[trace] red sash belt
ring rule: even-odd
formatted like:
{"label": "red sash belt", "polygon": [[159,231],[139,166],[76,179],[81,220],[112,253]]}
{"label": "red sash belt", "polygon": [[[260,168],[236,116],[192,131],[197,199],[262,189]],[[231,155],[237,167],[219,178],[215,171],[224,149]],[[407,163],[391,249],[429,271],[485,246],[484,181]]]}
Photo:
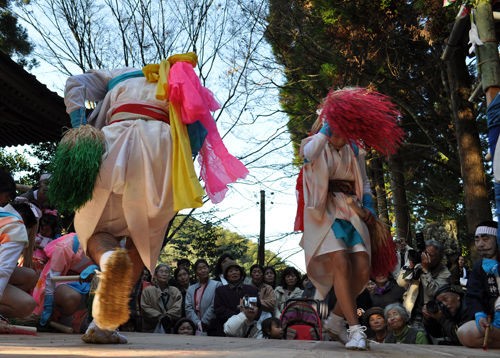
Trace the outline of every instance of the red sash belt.
{"label": "red sash belt", "polygon": [[[123,112],[132,113],[141,116],[141,115],[145,116],[170,124],[169,119],[168,113],[163,109],[159,107],[151,105],[143,104],[132,103],[128,104],[124,104],[117,107],[112,111],[112,116],[118,113]],[[110,124],[122,121],[123,120],[116,120],[111,122]]]}

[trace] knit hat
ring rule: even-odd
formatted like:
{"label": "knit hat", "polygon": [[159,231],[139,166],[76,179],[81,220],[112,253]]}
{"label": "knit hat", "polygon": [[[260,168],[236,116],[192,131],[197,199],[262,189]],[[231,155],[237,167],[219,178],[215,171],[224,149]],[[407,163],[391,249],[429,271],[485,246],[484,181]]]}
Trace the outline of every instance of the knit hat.
{"label": "knit hat", "polygon": [[374,306],[376,307],[372,307],[365,311],[365,312],[363,315],[363,321],[364,321],[367,326],[371,315],[377,314],[383,317],[384,317],[384,309],[380,307]]}
{"label": "knit hat", "polygon": [[456,285],[448,284],[442,285],[444,286],[439,287],[434,296],[434,299],[436,299],[439,295],[443,293],[450,292],[455,293],[461,296],[463,296],[464,293],[461,287]]}
{"label": "knit hat", "polygon": [[241,266],[237,264],[237,262],[233,260],[227,259],[222,266],[222,271],[225,279],[226,278],[227,280],[227,271],[232,267],[236,267],[240,270],[241,278],[242,280],[245,276],[245,272],[244,270]]}

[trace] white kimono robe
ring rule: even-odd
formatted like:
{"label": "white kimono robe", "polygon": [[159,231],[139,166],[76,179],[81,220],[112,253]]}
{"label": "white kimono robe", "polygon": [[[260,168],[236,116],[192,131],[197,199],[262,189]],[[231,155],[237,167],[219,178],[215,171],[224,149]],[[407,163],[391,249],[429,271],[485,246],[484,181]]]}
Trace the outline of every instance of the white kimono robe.
{"label": "white kimono robe", "polygon": [[[95,185],[92,199],[75,213],[75,228],[82,246],[86,252],[88,239],[96,232],[105,232],[117,237],[129,237],[135,245],[145,266],[153,271],[156,265],[168,224],[175,213],[173,209],[171,171],[171,153],[172,143],[169,124],[140,115],[126,112],[112,113],[119,105],[131,103],[158,107],[168,113],[168,102],[155,99],[156,83],[148,83],[144,77],[134,77],[118,83],[115,87],[108,91],[107,86],[109,81],[118,75],[136,70],[131,68],[113,71],[95,71],[71,77],[67,81],[65,92],[65,102],[68,114],[84,106],[85,100],[100,101],[98,115],[90,118],[89,123],[103,130],[106,143],[106,150]],[[120,121],[111,124],[115,119]]]}

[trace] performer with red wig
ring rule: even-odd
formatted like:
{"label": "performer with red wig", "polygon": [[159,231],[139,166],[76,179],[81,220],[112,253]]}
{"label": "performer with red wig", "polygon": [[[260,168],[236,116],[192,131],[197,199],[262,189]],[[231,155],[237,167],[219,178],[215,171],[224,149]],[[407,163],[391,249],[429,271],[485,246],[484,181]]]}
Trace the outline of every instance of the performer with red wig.
{"label": "performer with red wig", "polygon": [[[297,184],[303,190],[299,194],[299,207],[296,228],[304,231],[301,245],[305,252],[307,274],[317,289],[318,298],[324,298],[334,286],[337,299],[337,303],[325,323],[325,328],[336,336],[348,349],[367,350],[365,327],[360,325],[356,312],[355,300],[358,294],[362,292],[370,277],[370,263],[373,244],[370,240],[370,230],[375,220],[372,197],[365,166],[365,148],[373,148],[386,155],[394,153],[402,140],[404,132],[397,124],[399,113],[387,97],[379,93],[360,88],[349,88],[330,92],[321,106],[319,116],[312,128],[312,135],[302,141],[299,154],[304,158],[302,181]],[[300,202],[303,198],[303,210]]]}

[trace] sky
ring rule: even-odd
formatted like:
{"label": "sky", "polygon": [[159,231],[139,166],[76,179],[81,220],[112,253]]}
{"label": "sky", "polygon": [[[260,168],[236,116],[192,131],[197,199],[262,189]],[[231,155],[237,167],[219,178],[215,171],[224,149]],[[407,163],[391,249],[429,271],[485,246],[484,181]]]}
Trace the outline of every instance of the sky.
{"label": "sky", "polygon": [[[241,113],[237,112],[241,106],[235,106],[235,113],[231,113],[231,109],[225,111],[218,119],[218,127],[228,151],[238,158],[243,158],[250,172],[247,178],[231,185],[225,199],[216,206],[219,218],[228,218],[221,224],[225,228],[257,242],[260,232],[260,192],[264,189],[266,206],[265,217],[266,250],[273,251],[292,265],[304,272],[304,255],[298,244],[302,235],[292,232],[296,209],[295,186],[298,169],[292,166],[293,150],[286,124],[288,120],[285,114],[280,113],[278,93],[275,89],[267,92],[253,93],[258,99],[244,104],[249,106]],[[40,65],[30,72],[51,90],[62,96],[66,77],[61,74],[39,56]],[[221,74],[210,75],[216,81],[220,81],[219,77],[232,82],[226,74],[230,71],[238,72],[238,67],[217,69]],[[224,88],[218,88],[216,83],[207,85],[219,99],[228,98]],[[283,75],[279,70],[271,74],[273,82],[279,82]],[[272,153],[263,158],[257,149],[267,143],[263,150]],[[30,27],[26,26],[31,38],[36,39],[40,37]],[[272,59],[269,47],[258,54]],[[209,210],[215,206],[207,202],[200,211]],[[247,78],[249,82],[266,80],[257,76],[253,78]],[[241,122],[233,128],[235,118],[241,118]],[[269,117],[265,115],[259,117],[259,113],[274,113]],[[245,94],[235,100],[245,100]]]}
{"label": "sky", "polygon": [[[260,208],[261,190],[265,191],[265,225],[266,249],[278,253],[280,257],[303,272],[305,272],[305,261],[303,252],[299,245],[301,233],[292,233],[296,207],[295,190],[296,174],[293,169],[289,169],[293,156],[293,151],[291,142],[265,160],[271,165],[278,168],[286,167],[284,171],[262,168],[250,168],[249,180],[241,180],[231,185],[224,200],[215,206],[219,212],[216,216],[228,219],[221,224],[224,228],[257,242],[260,234]],[[284,123],[269,122],[264,128],[258,129],[254,127],[240,130],[236,133],[237,137],[230,134],[224,138],[225,145],[233,155],[240,157],[242,152],[248,149],[250,138],[254,139],[260,137],[265,138],[269,136],[269,132],[275,131]],[[51,67],[41,61],[39,66],[30,72],[51,90],[62,96],[66,78]],[[213,204],[208,201],[200,211],[202,212],[214,208]],[[280,142],[288,140],[286,132],[281,137]],[[225,125],[222,120],[220,127]]]}

